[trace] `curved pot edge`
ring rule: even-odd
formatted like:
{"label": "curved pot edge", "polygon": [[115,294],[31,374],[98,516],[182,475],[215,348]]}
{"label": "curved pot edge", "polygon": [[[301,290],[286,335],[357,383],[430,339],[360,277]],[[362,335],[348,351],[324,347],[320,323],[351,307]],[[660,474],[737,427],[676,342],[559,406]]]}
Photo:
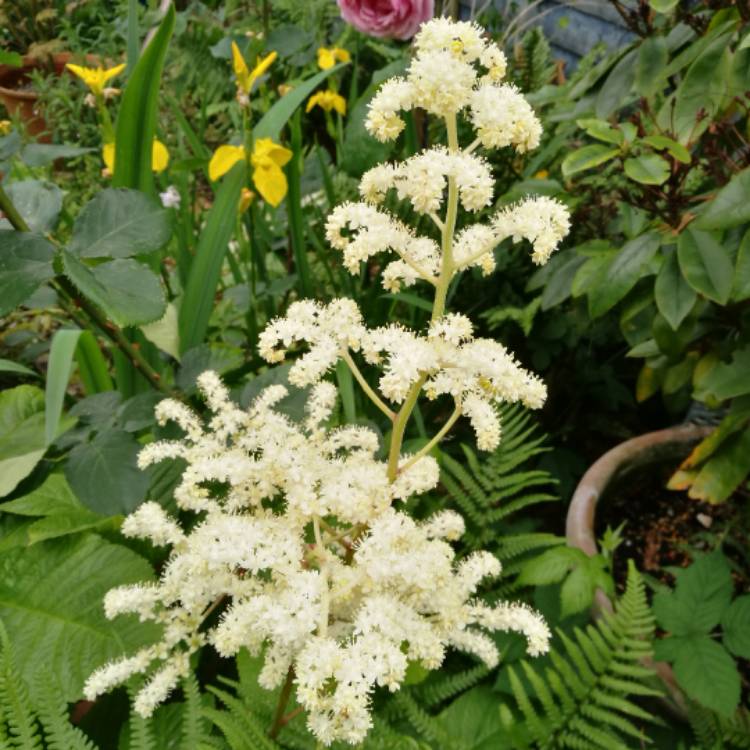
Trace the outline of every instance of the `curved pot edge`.
{"label": "curved pot edge", "polygon": [[[714,428],[700,425],[682,425],[644,434],[621,443],[605,453],[590,466],[576,487],[566,516],[566,538],[569,546],[577,547],[590,556],[599,553],[594,528],[597,503],[612,484],[631,470],[686,455],[687,450],[711,433]],[[648,660],[648,664],[655,670],[667,689],[670,699],[663,701],[664,707],[682,720],[687,720],[687,705],[683,694],[676,682],[672,669],[667,663]],[[603,611],[613,611],[612,602],[600,588],[596,593],[592,612],[596,618]]]}

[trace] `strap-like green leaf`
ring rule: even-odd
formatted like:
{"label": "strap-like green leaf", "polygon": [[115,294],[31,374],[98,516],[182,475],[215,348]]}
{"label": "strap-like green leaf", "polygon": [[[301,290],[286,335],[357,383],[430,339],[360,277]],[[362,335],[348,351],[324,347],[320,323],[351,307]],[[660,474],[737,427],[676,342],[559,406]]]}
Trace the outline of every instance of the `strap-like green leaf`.
{"label": "strap-like green leaf", "polygon": [[57,432],[66,392],[70,378],[74,353],[80,336],[82,332],[76,328],[66,330],[58,330],[55,334],[52,341],[47,372],[45,395],[45,442],[48,446],[54,439]]}
{"label": "strap-like green leaf", "polygon": [[175,16],[174,8],[171,4],[158,30],[135,66],[124,91],[116,125],[116,151],[115,168],[112,183],[114,187],[130,187],[153,195],[154,187],[152,168],[152,145],[155,134],[157,107],[160,80],[167,48],[174,28]]}

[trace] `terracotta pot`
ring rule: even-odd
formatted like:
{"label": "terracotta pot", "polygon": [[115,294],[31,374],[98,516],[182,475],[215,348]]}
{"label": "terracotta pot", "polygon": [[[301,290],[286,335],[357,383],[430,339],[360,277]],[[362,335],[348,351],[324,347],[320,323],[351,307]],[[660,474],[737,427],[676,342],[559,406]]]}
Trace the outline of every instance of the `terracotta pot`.
{"label": "terracotta pot", "polygon": [[47,132],[47,124],[42,113],[37,109],[38,94],[28,87],[31,72],[35,70],[46,71],[54,70],[57,75],[62,75],[66,65],[73,57],[70,52],[54,54],[51,59],[43,61],[26,56],[21,67],[15,67],[0,65],[0,100],[11,116],[18,116],[25,124],[28,134],[42,142],[50,142],[50,136]]}
{"label": "terracotta pot", "polygon": [[[677,463],[686,457],[692,447],[713,431],[712,427],[693,425],[683,425],[645,434],[621,443],[600,457],[587,471],[577,486],[567,513],[566,526],[566,536],[569,545],[580,549],[592,557],[598,550],[595,533],[595,516],[597,505],[603,497],[606,502],[606,493],[629,475],[658,464]],[[680,718],[687,719],[686,701],[676,682],[673,672],[668,663],[648,661],[648,665],[655,669],[668,691],[669,699],[664,701],[665,708]],[[600,588],[596,593],[593,613],[596,618],[603,611],[613,611],[612,602]]]}

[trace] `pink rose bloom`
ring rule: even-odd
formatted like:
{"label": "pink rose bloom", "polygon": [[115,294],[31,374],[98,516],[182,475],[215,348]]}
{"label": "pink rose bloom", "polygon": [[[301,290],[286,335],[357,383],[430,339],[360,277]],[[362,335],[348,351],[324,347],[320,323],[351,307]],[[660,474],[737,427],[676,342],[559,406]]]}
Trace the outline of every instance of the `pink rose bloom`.
{"label": "pink rose bloom", "polygon": [[420,25],[434,16],[434,0],[338,0],[342,18],[361,32],[372,36],[402,39],[409,39],[417,32]]}

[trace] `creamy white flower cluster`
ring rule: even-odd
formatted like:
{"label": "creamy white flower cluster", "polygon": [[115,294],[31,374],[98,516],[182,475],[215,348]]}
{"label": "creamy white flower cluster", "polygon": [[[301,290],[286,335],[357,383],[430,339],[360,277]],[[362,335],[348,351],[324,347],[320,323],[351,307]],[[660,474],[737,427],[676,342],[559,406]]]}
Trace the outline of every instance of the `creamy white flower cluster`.
{"label": "creamy white flower cluster", "polygon": [[347,351],[361,352],[366,362],[382,369],[378,390],[388,399],[397,404],[402,403],[414,385],[419,383],[430,400],[445,394],[452,397],[460,411],[469,417],[481,450],[492,450],[499,444],[501,428],[495,404],[520,402],[530,408],[541,408],[546,397],[546,388],[540,379],[521,367],[503,345],[492,339],[474,338],[472,322],[461,314],[448,314],[433,322],[424,336],[395,324],[367,330],[356,303],[343,297],[327,305],[307,300],[292,303],[285,316],[272,320],[260,336],[259,353],[269,362],[280,361],[295,342],[307,343],[307,350],[290,368],[289,379],[294,385],[305,386],[319,382]]}
{"label": "creamy white flower cluster", "polygon": [[[458,201],[466,211],[476,212],[492,204],[494,183],[487,161],[472,151],[480,145],[488,149],[510,146],[522,153],[539,146],[542,126],[524,96],[512,85],[502,83],[506,69],[506,58],[494,42],[485,39],[480,26],[437,17],[422,26],[414,41],[416,51],[405,76],[386,80],[371,102],[365,127],[381,142],[396,138],[405,126],[401,113],[418,107],[445,119],[455,131],[456,116],[463,115],[476,131],[476,141],[467,148],[460,148],[456,139],[447,147],[435,146],[398,163],[377,165],[361,177],[360,192],[364,202],[342,204],[334,209],[327,221],[327,239],[333,247],[342,251],[346,268],[357,274],[361,262],[385,250],[394,252],[400,257],[386,266],[381,277],[384,287],[392,293],[421,279],[437,286],[445,249],[428,237],[420,236],[379,206],[393,189],[400,200],[408,200],[416,212],[430,216],[444,234],[445,226],[438,214],[443,207],[449,182],[455,185]],[[452,273],[475,265],[488,274],[495,268],[494,249],[506,238],[529,240],[533,247],[532,260],[538,264],[545,263],[569,229],[568,209],[554,198],[528,197],[515,205],[499,209],[486,225],[470,225],[449,239]]]}
{"label": "creamy white flower cluster", "polygon": [[[144,467],[166,458],[181,457],[187,465],[175,496],[179,508],[200,514],[187,532],[155,502],[145,503],[125,520],[123,533],[173,547],[158,582],[119,587],[106,594],[105,609],[108,618],[129,612],[163,625],[162,642],[100,668],[88,679],[84,693],[90,700],[139,672],[150,676],[135,700],[135,710],[147,717],[189,671],[189,655],[208,642],[226,657],[244,648],[264,658],[259,683],[267,689],[277,688],[293,673],[297,699],[306,710],[309,728],[325,746],[336,740],[360,743],[371,726],[370,699],[376,685],[398,690],[410,661],[437,669],[449,645],[472,653],[492,667],[500,657],[486,630],[516,631],[526,635],[530,655],[546,652],[550,633],[541,617],[524,606],[502,603],[489,607],[474,596],[482,580],[500,574],[500,563],[489,553],[475,553],[458,563],[449,542],[460,537],[465,527],[460,515],[446,510],[420,523],[392,507],[392,501],[431,489],[439,480],[435,459],[423,456],[389,484],[384,463],[376,458],[378,435],[362,426],[326,430],[337,394],[331,383],[319,382],[310,393],[305,424],[296,424],[273,407],[287,392],[281,385],[266,388],[246,411],[234,404],[216,374],[207,371],[198,380],[213,415],[206,425],[180,402],[165,399],[157,408],[158,421],[174,420],[185,432],[183,440],[155,442],[143,448],[138,462]],[[433,334],[442,340],[455,339],[460,334],[443,329]],[[212,627],[205,618],[219,606],[223,610]]]}

